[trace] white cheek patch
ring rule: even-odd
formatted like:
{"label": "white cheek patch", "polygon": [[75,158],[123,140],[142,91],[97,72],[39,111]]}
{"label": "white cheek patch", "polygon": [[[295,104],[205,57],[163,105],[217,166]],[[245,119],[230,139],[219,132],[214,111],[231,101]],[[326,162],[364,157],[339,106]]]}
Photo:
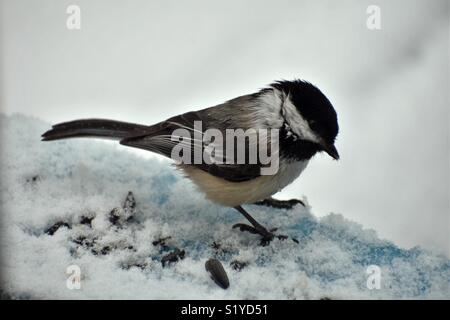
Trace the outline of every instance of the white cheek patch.
{"label": "white cheek patch", "polygon": [[308,140],[312,142],[319,143],[320,139],[316,134],[310,127],[308,123],[298,111],[291,101],[289,95],[288,95],[285,100],[282,106],[282,111],[287,122],[290,128],[293,132],[296,135],[300,138],[304,140]]}
{"label": "white cheek patch", "polygon": [[259,97],[259,102],[255,107],[252,113],[253,115],[253,123],[256,128],[280,128],[284,121],[281,115],[281,107],[282,103],[281,94],[279,91],[274,89],[275,90],[265,93]]}

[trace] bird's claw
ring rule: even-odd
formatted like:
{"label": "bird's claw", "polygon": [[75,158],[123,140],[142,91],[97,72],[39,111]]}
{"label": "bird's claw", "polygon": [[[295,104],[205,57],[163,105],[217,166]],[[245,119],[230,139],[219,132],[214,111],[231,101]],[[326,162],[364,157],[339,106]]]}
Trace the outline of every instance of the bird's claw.
{"label": "bird's claw", "polygon": [[257,229],[252,226],[242,223],[238,223],[234,225],[233,225],[232,229],[239,228],[240,231],[246,231],[253,234],[260,234]]}
{"label": "bird's claw", "polygon": [[[258,234],[262,236],[260,243],[261,246],[266,246],[270,244],[270,242],[276,238],[280,240],[285,240],[289,238],[288,236],[284,235],[278,235],[273,233],[277,230],[277,228],[273,228],[269,230],[265,229],[266,228],[261,229],[253,227],[253,226],[241,223],[236,223],[238,224],[233,225],[233,229],[237,228],[241,231],[246,231],[253,234]],[[291,238],[294,242],[298,243],[298,240]]]}

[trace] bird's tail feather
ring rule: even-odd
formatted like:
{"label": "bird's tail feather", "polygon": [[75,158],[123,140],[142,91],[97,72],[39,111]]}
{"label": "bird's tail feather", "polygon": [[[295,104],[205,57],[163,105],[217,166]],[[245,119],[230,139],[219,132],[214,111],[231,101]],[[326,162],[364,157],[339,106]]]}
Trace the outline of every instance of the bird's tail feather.
{"label": "bird's tail feather", "polygon": [[119,140],[128,137],[138,135],[148,129],[150,127],[147,126],[113,120],[99,119],[83,119],[54,125],[51,129],[42,135],[42,140],[47,141],[71,138],[84,137],[89,137],[111,139]]}

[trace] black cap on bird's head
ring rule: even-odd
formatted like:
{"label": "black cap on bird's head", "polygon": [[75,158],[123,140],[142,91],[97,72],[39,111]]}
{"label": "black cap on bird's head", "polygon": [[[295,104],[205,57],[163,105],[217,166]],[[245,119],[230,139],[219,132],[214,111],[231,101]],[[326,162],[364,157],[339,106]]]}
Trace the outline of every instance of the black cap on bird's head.
{"label": "black cap on bird's head", "polygon": [[300,80],[292,81],[277,81],[270,86],[281,92],[285,98],[282,108],[283,115],[287,123],[293,132],[299,139],[313,143],[316,145],[319,151],[324,151],[329,154],[332,158],[338,160],[339,156],[338,152],[334,145],[337,134],[339,130],[336,111],[325,95],[316,87],[308,82]]}

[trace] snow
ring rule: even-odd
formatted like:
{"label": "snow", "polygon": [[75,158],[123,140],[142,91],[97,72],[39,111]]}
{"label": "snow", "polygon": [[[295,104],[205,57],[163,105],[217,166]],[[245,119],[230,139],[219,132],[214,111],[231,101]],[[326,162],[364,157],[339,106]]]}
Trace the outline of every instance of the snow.
{"label": "snow", "polygon": [[[244,221],[234,209],[221,207],[208,202],[192,183],[183,177],[167,162],[143,158],[119,145],[91,140],[69,140],[57,142],[40,142],[40,135],[50,127],[49,123],[20,115],[0,116],[1,211],[1,253],[2,295],[10,298],[107,299],[351,299],[433,298],[450,299],[450,262],[446,257],[418,248],[405,250],[388,241],[379,239],[375,232],[333,213],[319,219],[314,216],[311,208],[298,205],[290,211],[251,205],[246,208],[264,225],[279,228],[280,232],[296,238],[299,242],[275,240],[267,247],[260,247],[257,236],[231,229],[233,224]],[[205,262],[212,257],[221,261],[229,277],[230,287],[224,291],[212,281],[205,269]],[[81,269],[81,289],[69,290],[66,285],[66,268],[75,264]],[[369,276],[366,271],[369,265],[377,265],[381,271],[380,289],[369,289],[366,284]],[[184,259],[162,267],[161,258],[177,248],[186,252]],[[137,208],[121,208],[130,190],[134,196]],[[50,236],[48,229],[58,223],[68,223],[69,227],[61,226]],[[236,260],[247,265],[239,271],[232,268],[231,262]],[[110,220],[113,208],[118,218],[114,225]],[[152,243],[166,236],[165,245]]]}

